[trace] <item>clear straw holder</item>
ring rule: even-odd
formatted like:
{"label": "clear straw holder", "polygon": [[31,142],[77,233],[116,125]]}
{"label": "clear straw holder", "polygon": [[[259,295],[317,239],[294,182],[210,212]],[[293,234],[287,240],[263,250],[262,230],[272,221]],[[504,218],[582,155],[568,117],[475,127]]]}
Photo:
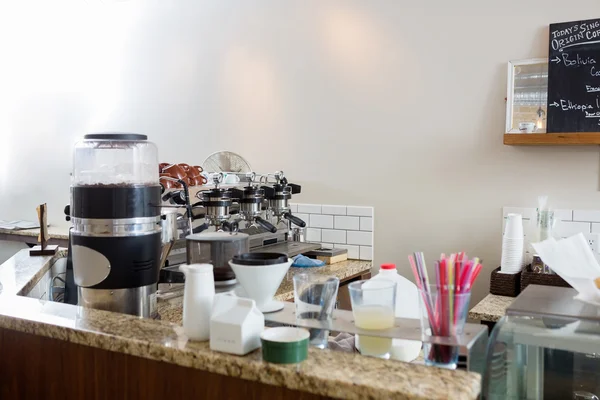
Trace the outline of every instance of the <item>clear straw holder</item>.
{"label": "clear straw holder", "polygon": [[456,293],[453,286],[438,287],[434,285],[430,285],[428,290],[419,289],[421,309],[421,324],[423,340],[423,353],[425,364],[450,369],[456,369],[459,355],[459,347],[432,343],[431,337],[448,338],[455,339],[463,333],[469,306],[470,292],[462,293]]}

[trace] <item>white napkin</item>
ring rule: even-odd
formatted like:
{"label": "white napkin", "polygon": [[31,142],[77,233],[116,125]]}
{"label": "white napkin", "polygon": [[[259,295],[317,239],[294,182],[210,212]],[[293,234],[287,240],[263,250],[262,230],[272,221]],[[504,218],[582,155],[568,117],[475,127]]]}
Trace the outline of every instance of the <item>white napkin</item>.
{"label": "white napkin", "polygon": [[0,220],[0,229],[13,230],[19,230],[36,228],[40,228],[39,222],[28,221],[18,220],[10,221]]}
{"label": "white napkin", "polygon": [[594,280],[600,276],[600,267],[582,232],[566,239],[556,240],[552,238],[539,243],[532,243],[532,245],[545,264],[546,264],[562,278],[580,293],[575,297],[585,302],[594,303],[600,303],[600,290],[595,285]]}

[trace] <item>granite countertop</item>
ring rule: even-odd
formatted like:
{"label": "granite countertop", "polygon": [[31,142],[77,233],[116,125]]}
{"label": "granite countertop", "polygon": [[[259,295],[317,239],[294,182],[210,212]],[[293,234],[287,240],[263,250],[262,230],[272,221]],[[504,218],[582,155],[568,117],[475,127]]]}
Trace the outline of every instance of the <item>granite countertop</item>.
{"label": "granite countertop", "polygon": [[0,294],[5,295],[16,295],[23,296],[29,293],[40,279],[51,267],[57,259],[66,257],[68,250],[60,248],[54,256],[42,256],[30,257],[28,248],[20,251],[4,263],[0,265]]}
{"label": "granite countertop", "polygon": [[[68,240],[69,236],[69,227],[60,227],[52,225],[48,227],[48,233],[51,239]],[[13,230],[7,229],[0,229],[0,234],[10,235],[15,236],[20,236],[37,237],[40,232],[40,228],[34,228],[32,229]]]}
{"label": "granite countertop", "polygon": [[[372,265],[372,261],[348,260],[341,262],[314,268],[290,268],[283,281],[275,294],[275,299],[281,301],[286,301],[294,299],[293,284],[293,275],[300,273],[310,273],[335,276],[342,280],[364,273],[370,272]],[[183,298],[181,296],[168,300],[158,300],[158,312],[162,319],[171,322],[178,324],[182,324],[182,306]]]}
{"label": "granite countertop", "polygon": [[468,318],[470,319],[482,321],[495,322],[502,318],[505,314],[506,309],[510,306],[515,299],[514,297],[501,296],[489,294],[469,311]]}
{"label": "granite countertop", "polygon": [[[57,257],[28,257],[27,250],[23,250],[9,261],[0,266],[0,281],[3,285],[12,279],[15,283],[0,295],[0,327],[57,339],[210,372],[335,398],[357,399],[363,398],[434,399],[477,399],[481,389],[480,375],[472,372],[448,370],[362,356],[356,354],[309,348],[309,358],[298,365],[284,365],[272,364],[262,361],[260,349],[242,357],[211,351],[208,342],[198,342],[188,341],[181,326],[170,322],[139,318],[134,316],[90,309],[60,303],[48,302],[16,295],[25,292],[26,287],[35,283],[41,274],[40,270],[48,270]],[[281,295],[287,295],[283,288]]]}

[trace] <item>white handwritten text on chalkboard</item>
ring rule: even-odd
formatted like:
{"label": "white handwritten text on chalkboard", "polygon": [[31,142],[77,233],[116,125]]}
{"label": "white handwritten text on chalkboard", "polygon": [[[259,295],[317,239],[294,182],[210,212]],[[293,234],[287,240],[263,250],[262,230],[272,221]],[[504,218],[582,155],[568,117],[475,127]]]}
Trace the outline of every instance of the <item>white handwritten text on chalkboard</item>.
{"label": "white handwritten text on chalkboard", "polygon": [[571,26],[566,28],[551,32],[552,40],[551,45],[553,50],[563,51],[566,48],[589,43],[590,41],[595,40],[600,41],[600,21],[594,21],[592,22],[585,22]]}
{"label": "white handwritten text on chalkboard", "polygon": [[547,132],[551,133],[570,132],[599,132],[600,120],[600,18],[584,21],[577,21],[551,24],[549,31],[549,50],[547,112]]}

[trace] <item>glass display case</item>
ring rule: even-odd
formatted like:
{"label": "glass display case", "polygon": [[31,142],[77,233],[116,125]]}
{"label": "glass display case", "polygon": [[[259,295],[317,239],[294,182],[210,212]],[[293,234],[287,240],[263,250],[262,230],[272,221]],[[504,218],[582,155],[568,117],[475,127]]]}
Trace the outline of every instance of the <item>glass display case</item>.
{"label": "glass display case", "polygon": [[546,133],[546,126],[548,78],[548,59],[528,59],[508,62],[508,75],[506,125],[506,133]]}
{"label": "glass display case", "polygon": [[573,298],[578,294],[574,289],[547,286],[529,285],[507,310],[506,316],[497,323],[490,336],[487,353],[487,366],[483,381],[483,398],[488,399],[597,399],[600,394],[600,307],[588,304]]}

